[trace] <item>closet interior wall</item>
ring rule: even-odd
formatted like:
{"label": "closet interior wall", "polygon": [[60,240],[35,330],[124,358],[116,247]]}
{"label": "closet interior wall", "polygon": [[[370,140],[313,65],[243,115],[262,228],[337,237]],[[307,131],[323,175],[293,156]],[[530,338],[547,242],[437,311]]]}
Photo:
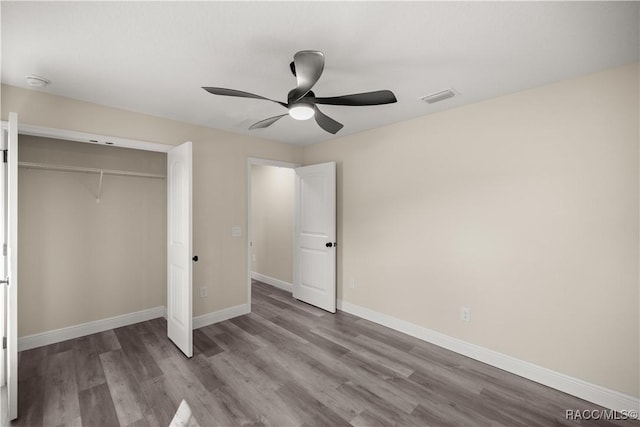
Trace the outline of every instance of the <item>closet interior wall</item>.
{"label": "closet interior wall", "polygon": [[[166,154],[108,146],[19,135],[19,187],[18,191],[19,251],[19,336],[25,336],[166,305],[166,178]],[[104,173],[100,182],[100,173],[31,168],[23,165],[35,163],[41,165],[132,172],[149,176],[132,176]]]}

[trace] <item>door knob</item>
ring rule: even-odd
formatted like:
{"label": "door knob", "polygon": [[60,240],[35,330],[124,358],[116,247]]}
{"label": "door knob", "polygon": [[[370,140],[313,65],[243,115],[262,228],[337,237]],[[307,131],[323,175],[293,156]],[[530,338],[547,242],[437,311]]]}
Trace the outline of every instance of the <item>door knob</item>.
{"label": "door knob", "polygon": [[334,247],[332,246],[337,246],[337,243],[335,242],[331,243],[333,242],[327,242],[325,246],[329,248]]}
{"label": "door knob", "polygon": [[197,256],[193,256],[192,260],[195,262],[199,261],[198,260],[198,256],[196,255]]}

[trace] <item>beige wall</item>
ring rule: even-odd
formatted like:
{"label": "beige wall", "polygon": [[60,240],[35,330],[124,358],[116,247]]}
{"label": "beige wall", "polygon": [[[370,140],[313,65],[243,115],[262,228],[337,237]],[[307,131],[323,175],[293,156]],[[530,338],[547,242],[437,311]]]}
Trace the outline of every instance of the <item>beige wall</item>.
{"label": "beige wall", "polygon": [[251,199],[252,241],[252,271],[273,278],[292,283],[293,276],[294,200],[295,174],[294,169],[261,165],[252,165]]}
{"label": "beige wall", "polygon": [[[19,243],[19,311],[19,336],[27,335],[165,305],[166,285],[166,184],[164,179],[159,179],[106,175],[103,180],[99,203],[97,203],[99,175],[74,172],[65,172],[19,168]],[[23,162],[30,162],[132,171],[164,175],[166,170],[166,154],[25,136],[19,136],[19,159]]]}
{"label": "beige wall", "polygon": [[[639,396],[639,169],[639,73],[637,64],[565,81],[304,148],[304,165],[333,160],[338,161],[339,298],[425,327],[560,372],[634,396]],[[471,306],[471,323],[460,321],[460,306]],[[357,280],[354,290],[344,286],[351,278]]]}
{"label": "beige wall", "polygon": [[[48,94],[42,92],[1,85],[1,103],[2,119],[6,120],[9,112],[17,112],[20,123],[114,136],[175,145],[188,140],[193,141],[194,176],[193,180],[194,252],[200,258],[194,265],[194,298],[193,311],[195,316],[246,303],[247,297],[247,157],[253,157],[300,163],[303,149],[290,145],[226,132],[152,116],[107,107]],[[242,228],[242,237],[231,237],[231,228],[236,225]],[[208,286],[208,297],[200,298],[198,290],[200,286]]]}

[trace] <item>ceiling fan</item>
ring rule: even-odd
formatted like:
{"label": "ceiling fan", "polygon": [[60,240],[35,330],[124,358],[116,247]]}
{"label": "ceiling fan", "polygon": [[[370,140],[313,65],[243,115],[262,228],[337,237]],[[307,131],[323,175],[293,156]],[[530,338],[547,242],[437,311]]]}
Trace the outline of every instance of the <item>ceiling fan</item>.
{"label": "ceiling fan", "polygon": [[390,90],[385,90],[332,97],[317,97],[311,90],[322,74],[324,67],[324,54],[319,51],[306,50],[297,52],[294,56],[294,61],[290,63],[290,68],[297,81],[297,87],[289,91],[286,103],[274,100],[250,93],[232,89],[213,87],[203,87],[207,92],[217,95],[240,97],[272,101],[288,109],[288,113],[268,118],[253,124],[249,129],[267,128],[281,118],[288,115],[297,120],[307,120],[314,117],[318,125],[327,132],[335,134],[344,126],[320,111],[316,104],[348,106],[367,106],[388,104],[397,102],[395,95]]}

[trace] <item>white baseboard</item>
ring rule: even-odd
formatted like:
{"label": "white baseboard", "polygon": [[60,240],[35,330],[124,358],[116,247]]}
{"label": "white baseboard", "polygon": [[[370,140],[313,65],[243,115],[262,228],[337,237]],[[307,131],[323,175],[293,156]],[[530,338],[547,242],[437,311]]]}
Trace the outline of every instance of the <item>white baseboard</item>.
{"label": "white baseboard", "polygon": [[354,315],[450,350],[517,375],[602,406],[620,412],[635,410],[636,412],[640,407],[640,398],[628,395],[557,372],[477,345],[428,329],[382,313],[344,301],[338,299],[337,304],[338,309]]}
{"label": "white baseboard", "polygon": [[[18,340],[18,351],[27,350],[76,338],[153,319],[160,317],[166,317],[166,308],[161,306],[136,312],[112,317],[40,333],[21,337]],[[195,329],[235,317],[250,313],[249,307],[246,303],[240,305],[194,317],[193,320],[193,329]]]}
{"label": "white baseboard", "polygon": [[247,303],[235,306],[198,316],[193,318],[193,329],[197,329],[206,326],[226,320],[250,313],[249,305]]}
{"label": "white baseboard", "polygon": [[293,285],[291,283],[278,279],[274,278],[255,272],[251,272],[252,279],[265,283],[283,290],[290,292],[292,292]]}
{"label": "white baseboard", "polygon": [[6,384],[0,387],[0,420],[1,426],[9,426],[9,418],[8,403],[7,388]]}
{"label": "white baseboard", "polygon": [[160,317],[165,317],[166,308],[163,306],[153,308],[85,323],[31,335],[19,337],[18,342],[18,351],[22,351],[88,335],[145,321]]}

